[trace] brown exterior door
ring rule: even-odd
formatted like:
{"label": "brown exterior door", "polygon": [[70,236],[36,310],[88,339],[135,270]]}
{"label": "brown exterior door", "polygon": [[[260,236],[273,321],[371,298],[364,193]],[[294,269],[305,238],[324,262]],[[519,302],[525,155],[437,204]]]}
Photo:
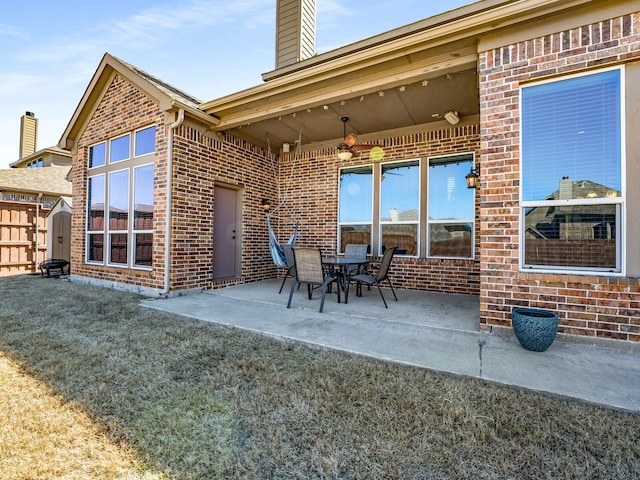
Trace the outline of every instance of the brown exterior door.
{"label": "brown exterior door", "polygon": [[238,191],[230,188],[220,186],[216,186],[214,192],[214,218],[213,251],[214,256],[213,263],[213,275],[214,279],[220,279],[237,277],[238,263],[238,249],[240,234],[238,227]]}
{"label": "brown exterior door", "polygon": [[58,259],[62,259],[70,261],[70,245],[71,223],[71,214],[68,212],[59,212],[54,215],[52,225],[53,229],[53,233],[51,237],[52,243],[52,257]]}

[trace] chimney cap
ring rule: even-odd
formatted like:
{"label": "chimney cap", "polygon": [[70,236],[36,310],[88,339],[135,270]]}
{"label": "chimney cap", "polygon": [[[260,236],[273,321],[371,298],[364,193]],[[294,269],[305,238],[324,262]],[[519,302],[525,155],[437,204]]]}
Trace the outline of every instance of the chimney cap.
{"label": "chimney cap", "polygon": [[35,114],[33,112],[27,111],[26,110],[25,115],[31,117],[35,117]]}

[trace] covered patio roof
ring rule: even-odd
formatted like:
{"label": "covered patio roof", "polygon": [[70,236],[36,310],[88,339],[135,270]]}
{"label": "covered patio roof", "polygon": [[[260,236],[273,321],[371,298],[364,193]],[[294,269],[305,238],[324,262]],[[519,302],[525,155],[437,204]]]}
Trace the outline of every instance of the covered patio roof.
{"label": "covered patio roof", "polygon": [[358,142],[372,141],[377,137],[410,132],[414,130],[436,128],[435,122],[443,122],[443,114],[449,111],[458,111],[462,124],[477,123],[479,111],[477,67],[479,38],[518,24],[535,21],[581,6],[601,2],[592,0],[483,0],[355,43],[264,74],[264,84],[201,104],[200,108],[220,121],[212,130],[224,131],[255,144],[279,151],[284,143],[294,144],[299,140],[303,151],[336,146],[343,137],[342,116],[349,116],[348,131],[359,135]]}

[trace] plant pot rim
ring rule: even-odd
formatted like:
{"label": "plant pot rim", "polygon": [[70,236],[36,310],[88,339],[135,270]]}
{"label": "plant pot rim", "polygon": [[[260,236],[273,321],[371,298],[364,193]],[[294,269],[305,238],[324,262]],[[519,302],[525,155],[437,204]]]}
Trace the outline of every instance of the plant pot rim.
{"label": "plant pot rim", "polygon": [[512,313],[513,314],[525,315],[526,316],[538,318],[553,318],[558,316],[554,312],[546,310],[533,308],[524,308],[516,307],[518,308],[513,308]]}

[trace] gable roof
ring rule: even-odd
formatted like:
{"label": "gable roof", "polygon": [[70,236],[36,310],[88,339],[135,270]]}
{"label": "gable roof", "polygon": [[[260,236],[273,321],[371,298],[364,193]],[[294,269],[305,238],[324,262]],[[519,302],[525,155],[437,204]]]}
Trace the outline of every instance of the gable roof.
{"label": "gable roof", "polygon": [[51,166],[40,168],[13,168],[0,170],[0,189],[10,191],[16,191],[26,193],[41,193],[47,195],[71,195],[72,191],[72,183],[66,179],[71,169],[71,166]]}
{"label": "gable roof", "polygon": [[216,117],[205,113],[199,109],[200,100],[144,71],[107,53],[105,53],[58,144],[60,148],[69,150],[74,147],[76,139],[82,134],[96,107],[116,74],[120,75],[143,93],[152,101],[157,104],[162,111],[169,112],[184,110],[186,114],[206,124],[215,125],[218,121]]}
{"label": "gable roof", "polygon": [[71,157],[68,151],[62,149],[57,146],[51,146],[39,150],[31,154],[17,160],[10,164],[11,167],[18,167],[19,165],[26,164],[33,159],[36,159],[40,157],[48,156]]}

